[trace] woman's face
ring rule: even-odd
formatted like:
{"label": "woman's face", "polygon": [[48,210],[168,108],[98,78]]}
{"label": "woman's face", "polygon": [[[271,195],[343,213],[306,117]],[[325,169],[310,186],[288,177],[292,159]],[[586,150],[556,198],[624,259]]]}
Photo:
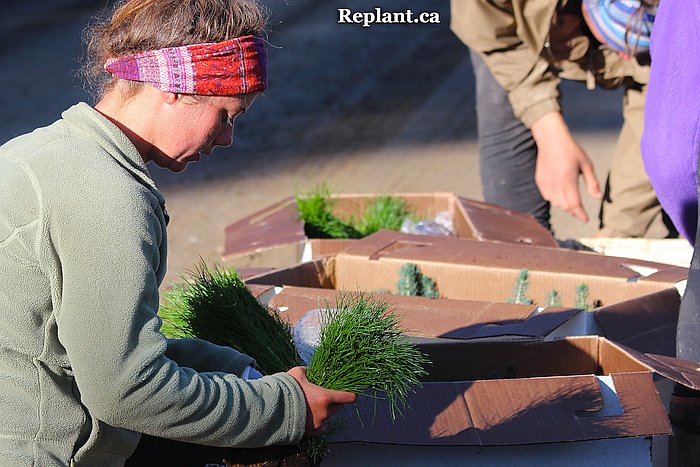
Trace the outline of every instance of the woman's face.
{"label": "woman's face", "polygon": [[238,96],[217,96],[195,97],[184,95],[177,96],[177,101],[169,107],[162,121],[157,124],[157,144],[152,147],[152,154],[147,157],[161,167],[177,172],[184,170],[188,163],[199,160],[202,155],[210,155],[216,146],[230,146],[233,141],[233,127],[235,118],[245,112],[252,104],[259,92]]}

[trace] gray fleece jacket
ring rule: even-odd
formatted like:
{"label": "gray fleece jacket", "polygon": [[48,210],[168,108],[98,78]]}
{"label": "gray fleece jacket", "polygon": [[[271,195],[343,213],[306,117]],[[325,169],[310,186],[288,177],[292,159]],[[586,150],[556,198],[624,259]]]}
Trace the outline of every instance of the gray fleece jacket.
{"label": "gray fleece jacket", "polygon": [[68,109],[56,123],[12,140],[0,147],[0,414],[0,466],[52,465],[119,466],[133,452],[142,433],[202,444],[249,447],[295,443],[302,437],[306,419],[306,404],[300,386],[288,375],[283,373],[248,382],[237,377],[253,360],[235,351],[196,340],[168,341],[160,332],[158,287],[165,274],[167,215],[162,198],[134,146],[119,129],[88,105],[81,103]]}

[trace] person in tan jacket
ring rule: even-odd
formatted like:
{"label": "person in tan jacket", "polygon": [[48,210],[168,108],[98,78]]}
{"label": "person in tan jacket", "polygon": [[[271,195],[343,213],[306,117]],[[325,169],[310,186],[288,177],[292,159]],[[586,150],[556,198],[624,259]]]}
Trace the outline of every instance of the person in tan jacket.
{"label": "person in tan jacket", "polygon": [[[644,170],[640,149],[643,121],[643,110],[650,65],[647,42],[655,9],[643,0],[619,0],[615,2],[580,0],[451,0],[451,29],[470,49],[476,79],[478,128],[481,151],[481,173],[485,200],[534,215],[545,227],[550,228],[550,204],[566,211],[579,220],[587,222],[589,217],[582,204],[577,181],[581,175],[588,195],[601,200],[599,236],[661,238],[673,233],[674,229],[665,218]],[[590,159],[572,135],[562,115],[559,88],[561,78],[585,82],[588,88],[624,89],[623,108],[624,122],[613,157],[604,193],[602,193]]]}

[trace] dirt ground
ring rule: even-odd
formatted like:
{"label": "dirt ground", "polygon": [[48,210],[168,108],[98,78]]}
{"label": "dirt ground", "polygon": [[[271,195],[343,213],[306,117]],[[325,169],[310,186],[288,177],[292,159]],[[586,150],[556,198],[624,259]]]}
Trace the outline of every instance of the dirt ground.
{"label": "dirt ground", "polygon": [[[347,4],[325,0],[265,0],[269,11],[270,87],[247,114],[236,122],[234,146],[222,149],[178,175],[153,167],[151,173],[165,196],[172,221],[169,227],[169,269],[165,287],[201,259],[217,259],[223,249],[224,226],[258,209],[325,181],[336,192],[448,191],[474,199],[482,199],[478,172],[478,148],[475,138],[474,89],[467,49],[450,33],[448,2],[422,2],[420,7],[407,0],[353,0],[354,11],[372,11],[378,7],[388,11],[430,11],[439,13],[440,24],[396,24],[363,26],[338,23],[338,9]],[[7,91],[0,95],[0,142],[55,120],[65,108],[80,100],[90,101],[75,74],[81,58],[80,34],[87,22],[108,3],[103,0],[50,0],[38,5],[17,0],[7,0],[0,21],[0,86]],[[588,91],[576,82],[563,86],[565,111],[574,133],[594,161],[601,184],[621,121],[621,96],[618,92]],[[553,223],[558,238],[586,237],[595,233],[597,207],[593,199],[584,199],[592,222],[584,224],[555,209]]]}

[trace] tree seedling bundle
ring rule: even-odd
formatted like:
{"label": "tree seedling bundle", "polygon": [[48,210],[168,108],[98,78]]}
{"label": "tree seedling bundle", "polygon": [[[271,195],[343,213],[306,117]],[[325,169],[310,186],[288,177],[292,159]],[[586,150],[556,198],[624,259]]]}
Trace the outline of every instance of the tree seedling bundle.
{"label": "tree seedling bundle", "polygon": [[[307,370],[307,376],[310,382],[328,388],[353,392],[388,404],[392,420],[407,408],[407,397],[420,382],[420,378],[426,374],[425,367],[428,363],[426,356],[407,340],[406,334],[400,329],[398,319],[386,302],[376,299],[374,295],[359,292],[351,293],[342,292],[332,307],[328,306],[322,310],[319,343]],[[325,436],[310,441],[309,451],[312,461],[321,461],[327,450]]]}
{"label": "tree seedling bundle", "polygon": [[325,238],[356,239],[364,237],[383,229],[399,231],[405,218],[412,218],[412,213],[405,201],[399,198],[386,195],[378,197],[365,209],[359,219],[352,218],[345,220],[340,219],[333,214],[333,203],[331,199],[330,192],[326,185],[322,185],[306,193],[295,196],[300,219],[304,221],[307,235],[313,238]]}
{"label": "tree seedling bundle", "polygon": [[286,371],[300,363],[289,327],[275,311],[263,305],[255,298],[234,269],[224,269],[218,266],[209,267],[202,261],[195,270],[183,277],[183,281],[173,286],[165,295],[159,313],[163,321],[162,332],[169,338],[199,338],[220,345],[231,347],[254,358],[259,369],[265,374],[269,374]]}
{"label": "tree seedling bundle", "polygon": [[[358,292],[354,293],[341,293],[335,303],[326,307],[322,312],[319,342],[307,370],[308,381],[323,387],[354,392],[361,396],[388,403],[392,417],[406,409],[407,396],[426,373],[427,358],[407,338],[399,326],[398,317],[388,309],[388,303],[376,299],[373,295]],[[228,345],[255,358],[261,371],[268,374],[287,370],[299,364],[299,358],[293,342],[292,331],[274,310],[260,304],[233,269],[211,268],[202,262],[190,277],[167,292],[159,313],[164,322],[162,330],[166,336],[174,338],[195,337],[221,345]],[[308,441],[307,454],[312,462],[319,462],[327,451],[327,443],[324,436]]]}

